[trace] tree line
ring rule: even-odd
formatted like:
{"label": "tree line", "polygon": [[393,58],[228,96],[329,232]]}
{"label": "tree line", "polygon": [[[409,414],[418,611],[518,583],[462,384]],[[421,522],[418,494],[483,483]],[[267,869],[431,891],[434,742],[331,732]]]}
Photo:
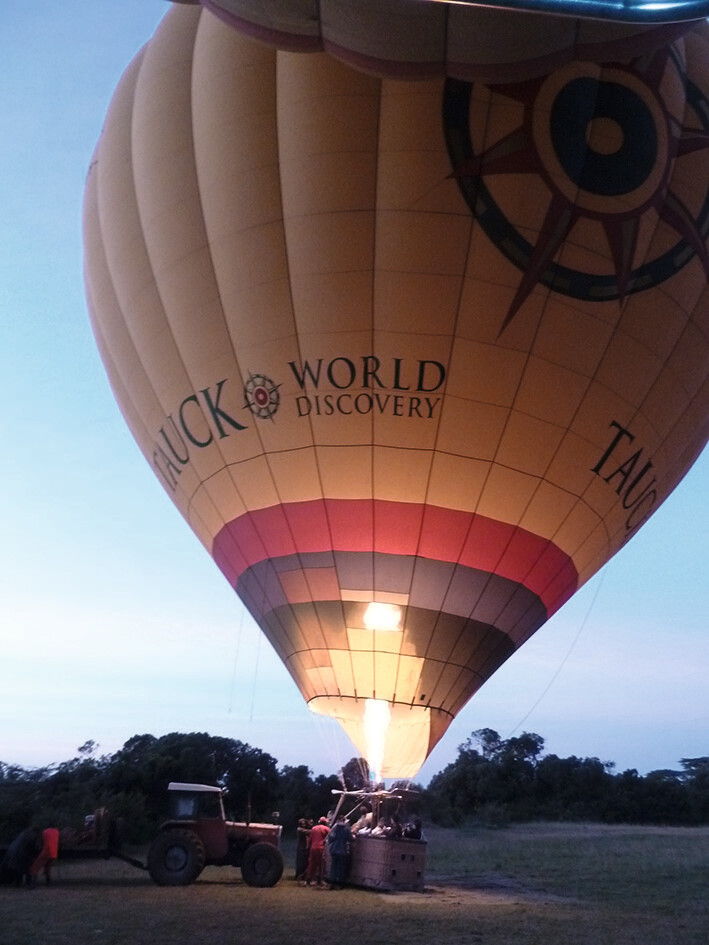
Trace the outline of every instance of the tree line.
{"label": "tree line", "polygon": [[[46,767],[28,769],[0,761],[0,841],[10,839],[31,822],[40,827],[73,825],[97,808],[104,807],[122,822],[125,842],[139,844],[150,838],[166,813],[168,782],[177,781],[216,784],[226,789],[227,815],[236,820],[271,820],[276,811],[285,830],[293,830],[300,817],[317,818],[334,806],[334,790],[364,788],[369,782],[369,770],[363,758],[352,758],[338,774],[314,776],[306,765],[279,767],[275,757],[238,740],[201,733],[173,733],[159,737],[148,734],[134,735],[116,754],[100,755],[94,741],[85,742],[72,760]],[[459,748],[457,759],[432,778],[428,787],[413,785],[417,795],[417,813],[432,822],[451,827],[473,821],[492,826],[537,819],[587,820],[616,823],[697,825],[709,823],[709,757],[682,760],[678,771],[654,771],[643,777],[634,769],[615,774],[614,765],[594,758],[562,757],[544,753],[544,738],[531,732],[504,740],[491,728],[474,731]]]}
{"label": "tree line", "polygon": [[428,807],[435,811],[438,822],[453,825],[472,817],[484,823],[497,824],[513,821],[548,820],[565,820],[664,825],[697,825],[709,823],[709,757],[681,759],[679,770],[656,770],[642,777],[634,768],[616,774],[614,762],[601,762],[598,758],[560,757],[554,754],[543,754],[544,739],[537,734],[527,733],[504,740],[492,728],[475,731],[459,748],[457,759],[431,780],[426,793]]}

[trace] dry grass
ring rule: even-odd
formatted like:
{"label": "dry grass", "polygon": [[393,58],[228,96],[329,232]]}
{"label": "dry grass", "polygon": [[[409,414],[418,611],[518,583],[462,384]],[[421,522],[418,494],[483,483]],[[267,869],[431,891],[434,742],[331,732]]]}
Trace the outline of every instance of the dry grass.
{"label": "dry grass", "polygon": [[255,943],[262,945],[340,945],[354,941],[368,945],[466,945],[470,943],[497,945],[705,945],[709,939],[709,829],[634,828],[587,825],[528,825],[497,831],[430,831],[426,893],[379,894],[354,888],[338,892],[303,889],[293,882],[291,866],[278,887],[263,890],[246,887],[235,870],[209,868],[192,888],[158,888],[145,874],[115,860],[59,863],[55,885],[29,890],[0,887],[0,940],[3,945],[92,945],[139,945]]}

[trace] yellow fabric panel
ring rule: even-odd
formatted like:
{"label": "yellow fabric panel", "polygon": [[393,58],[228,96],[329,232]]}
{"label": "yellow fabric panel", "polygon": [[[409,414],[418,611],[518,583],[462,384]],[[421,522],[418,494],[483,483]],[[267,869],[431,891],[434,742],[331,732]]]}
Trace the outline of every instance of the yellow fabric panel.
{"label": "yellow fabric panel", "polygon": [[[626,424],[634,417],[635,411],[632,404],[619,393],[605,385],[594,381],[590,386],[574,420],[573,428],[567,433],[567,437],[577,437],[595,446],[596,454],[594,461],[589,468],[593,468],[595,461],[603,452],[608,444],[610,437],[607,426],[599,418],[608,419],[608,424],[613,420]],[[578,468],[575,475],[583,475],[586,470],[577,459],[575,464]],[[570,460],[572,460],[571,453],[567,451]]]}
{"label": "yellow fabric panel", "polygon": [[191,527],[202,543],[209,549],[214,536],[223,528],[226,521],[224,517],[225,506],[221,504],[221,492],[202,485],[191,495],[187,509],[186,517]]}
{"label": "yellow fabric panel", "polygon": [[691,464],[698,456],[702,448],[697,446],[694,436],[698,430],[707,431],[709,424],[705,405],[709,396],[709,379],[707,379],[689,408],[677,422],[665,441],[665,448],[668,455],[674,458],[676,465],[668,471],[668,480],[667,485],[668,491],[678,484],[684,474],[682,470],[687,465]]}
{"label": "yellow fabric panel", "polygon": [[386,700],[392,702],[398,697],[397,688],[397,679],[400,662],[399,655],[379,650],[375,653],[374,666],[374,677],[373,694],[374,698]]}
{"label": "yellow fabric panel", "polygon": [[331,667],[318,667],[307,670],[307,675],[310,681],[313,691],[331,693],[334,695],[338,695],[338,687],[335,673]]}
{"label": "yellow fabric panel", "polygon": [[451,363],[451,382],[447,388],[447,393],[467,400],[502,406],[512,406],[524,371],[527,358],[524,353],[457,337],[455,341]]}
{"label": "yellow fabric panel", "polygon": [[538,485],[539,480],[536,476],[502,465],[495,464],[490,470],[477,505],[477,512],[494,520],[516,524],[524,514]]}
{"label": "yellow fabric panel", "polygon": [[275,92],[275,52],[243,39],[236,31],[226,30],[212,17],[201,17],[193,71],[193,118],[196,168],[206,229],[219,291],[230,332],[240,339],[239,361],[243,364],[249,349],[273,341],[277,343],[295,331],[290,302],[287,260],[283,239],[277,141],[273,131],[276,115]]}
{"label": "yellow fabric panel", "polygon": [[350,654],[342,650],[330,651],[330,657],[336,681],[336,690],[343,695],[355,697],[357,693],[357,680],[364,685],[363,695],[369,695],[372,689],[373,677],[372,654]]}
{"label": "yellow fabric panel", "polygon": [[[304,56],[283,54],[279,56],[278,71],[279,152],[286,218],[362,210],[371,206],[376,182],[377,166],[376,156],[380,82],[343,67],[326,55]],[[347,122],[340,120],[343,114],[347,115]]]}
{"label": "yellow fabric panel", "polygon": [[[589,579],[605,562],[605,558],[609,535],[607,527],[600,521],[595,530],[588,535],[574,555],[574,561],[584,581]],[[623,538],[623,530],[610,536],[616,540]],[[581,511],[575,518],[574,524],[578,524],[585,512]],[[580,508],[580,503],[577,507],[577,512]]]}
{"label": "yellow fabric panel", "polygon": [[388,211],[378,213],[376,235],[376,264],[384,270],[430,272],[439,275],[456,275],[464,271],[467,252],[467,240],[470,228],[469,220],[462,216],[419,212],[410,209],[405,215]]}
{"label": "yellow fabric panel", "polygon": [[232,470],[226,468],[219,471],[204,481],[200,488],[194,494],[191,501],[191,507],[199,511],[205,523],[210,523],[212,536],[226,523],[245,513],[247,508],[240,493]]}
{"label": "yellow fabric panel", "polygon": [[315,451],[314,449],[302,449],[279,452],[271,452],[268,459],[270,470],[281,502],[299,502],[312,500],[316,494],[313,484],[318,482],[319,474]]}
{"label": "yellow fabric panel", "polygon": [[[162,297],[153,280],[153,267],[144,243],[140,202],[133,190],[136,174],[134,162],[132,127],[142,77],[136,70],[137,88],[127,88],[124,97],[117,97],[111,109],[102,140],[96,171],[99,179],[99,195],[100,217],[104,224],[102,235],[126,326],[136,350],[134,363],[144,365],[151,384],[155,385],[161,408],[156,405],[148,425],[154,432],[163,426],[175,443],[175,430],[169,418],[171,412],[193,388],[186,372],[182,355],[175,344],[173,331],[164,313]],[[217,470],[222,463],[214,455],[202,452],[193,456],[193,462],[180,470],[180,491],[187,492],[187,501],[201,479]],[[205,419],[193,410],[190,417],[190,427],[200,439],[208,436]],[[150,54],[146,53],[136,64],[142,71]],[[155,445],[145,442],[143,448],[149,458]],[[183,513],[187,514],[185,501],[177,499]],[[132,396],[138,395],[137,384],[131,383]],[[146,399],[141,398],[141,410],[145,411]],[[179,182],[171,178],[172,186],[179,186]],[[206,544],[211,536],[203,535]],[[157,445],[163,445],[158,435]],[[194,214],[189,221],[194,224]]]}
{"label": "yellow fabric panel", "polygon": [[[224,378],[234,377],[232,346],[225,319],[207,238],[193,146],[191,61],[196,10],[179,10],[174,28],[159,28],[143,63],[137,83],[130,140],[138,210],[147,253],[155,278],[161,302],[169,313],[169,331],[177,350],[173,368],[163,347],[153,349],[160,360],[162,376],[174,378],[172,390],[162,398],[166,414],[194,391],[205,389]],[[261,441],[252,428],[243,429],[238,437],[215,437],[214,448],[193,450],[191,461],[202,479],[215,474],[224,464],[262,453]],[[168,126],[162,118],[168,113],[172,119]],[[186,368],[190,381],[183,379]],[[139,316],[145,318],[144,306]]]}
{"label": "yellow fabric panel", "polygon": [[[156,389],[162,389],[157,376],[158,365],[150,357],[155,334],[155,324],[136,316],[138,312],[154,313],[159,326],[157,336],[168,357],[173,348],[171,337],[164,322],[161,306],[153,287],[143,292],[144,281],[150,277],[149,266],[144,265],[139,225],[134,209],[135,203],[130,184],[130,160],[122,147],[112,148],[108,130],[102,139],[101,152],[117,157],[115,162],[95,160],[88,179],[84,216],[87,290],[95,335],[109,371],[112,385],[124,415],[148,461],[152,463],[156,447],[170,453],[167,441],[154,431],[162,429],[174,440],[172,428],[166,420]],[[191,524],[199,539],[209,550],[213,533],[208,531],[199,515],[189,513],[189,497],[199,486],[198,470],[190,468],[185,470],[173,495],[176,505]],[[142,59],[140,55],[127,72],[112,105],[110,127],[130,125],[130,111],[136,78]]]}
{"label": "yellow fabric panel", "polygon": [[372,466],[373,448],[369,446],[348,446],[344,449],[339,447],[318,446],[316,453],[320,480],[324,494],[336,498],[366,498],[372,495]]}
{"label": "yellow fabric panel", "polygon": [[372,289],[371,273],[367,271],[354,271],[348,270],[328,274],[327,279],[322,279],[316,274],[294,274],[293,281],[289,286],[297,303],[299,333],[299,337],[318,336],[323,332],[323,312],[327,312],[327,322],[324,330],[331,333],[347,331],[359,318],[363,309],[368,307]]}
{"label": "yellow fabric panel", "polygon": [[576,497],[566,490],[557,487],[544,479],[538,483],[519,521],[520,526],[534,534],[548,533],[550,539],[554,537],[557,530],[565,520],[576,502]]}
{"label": "yellow fabric panel", "polygon": [[476,508],[491,466],[490,462],[475,460],[462,456],[448,455],[439,449],[435,454],[431,468],[431,477],[428,490],[428,502],[438,507],[455,509]]}
{"label": "yellow fabric panel", "polygon": [[325,667],[330,667],[331,663],[326,642],[322,633],[322,627],[315,606],[311,606],[305,614],[301,611],[298,622],[291,622],[286,631],[285,627],[275,627],[274,635],[280,635],[283,641],[283,648],[294,655],[291,658],[296,666],[301,666],[302,670]]}
{"label": "yellow fabric panel", "polygon": [[515,409],[521,413],[565,428],[572,424],[573,419],[588,388],[588,379],[571,368],[542,360],[533,356],[528,359],[515,400]]}
{"label": "yellow fabric panel", "polygon": [[[132,154],[137,201],[147,251],[163,304],[168,312],[172,335],[183,357],[190,360],[196,387],[211,382],[215,374],[222,375],[227,364],[224,350],[229,348],[205,233],[192,142],[190,63],[193,37],[189,22],[183,31],[158,29],[143,64],[136,90],[133,118]],[[186,8],[179,11],[185,21],[194,19],[195,11]],[[173,115],[173,121],[155,120],[169,110]]]}
{"label": "yellow fabric panel", "polygon": [[455,182],[450,177],[450,164],[444,144],[440,136],[440,117],[438,112],[443,92],[443,82],[439,80],[423,83],[389,80],[382,84],[378,132],[380,157],[378,162],[377,201],[380,208],[386,210],[443,211],[470,218]]}
{"label": "yellow fabric panel", "polygon": [[403,655],[399,658],[395,686],[395,697],[398,703],[413,704],[418,696],[420,685],[420,678],[424,661],[421,657]]}
{"label": "yellow fabric panel", "polygon": [[495,457],[497,463],[517,469],[523,469],[532,475],[543,476],[552,460],[566,432],[564,427],[546,422],[516,411],[510,417],[501,438],[500,444]]}
{"label": "yellow fabric panel", "polygon": [[[578,569],[583,571],[590,561],[595,559],[600,550],[608,541],[608,531],[600,516],[584,502],[577,501],[572,510],[554,536],[555,543],[562,547],[567,548],[573,556],[574,562]],[[606,499],[605,495],[601,498]]]}
{"label": "yellow fabric panel", "polygon": [[534,343],[534,354],[545,362],[564,366],[572,364],[575,372],[589,378],[593,376],[603,356],[614,329],[615,318],[608,313],[605,319],[597,315],[576,310],[570,319],[568,307],[556,304],[551,299],[544,311],[544,318],[541,322]]}
{"label": "yellow fabric panel", "polygon": [[387,325],[390,329],[417,334],[430,334],[434,331],[442,335],[448,335],[453,331],[457,304],[460,291],[460,277],[456,275],[409,272],[378,271],[374,287],[374,307],[376,312],[387,313]]}
{"label": "yellow fabric panel", "polygon": [[[645,346],[649,352],[664,360],[668,347],[671,351],[687,325],[684,310],[673,296],[678,286],[681,290],[684,286],[679,279],[667,285],[662,306],[643,307],[639,305],[625,305],[618,326],[630,337]],[[702,318],[702,305],[699,298],[706,287],[706,280],[702,272],[689,272],[686,279],[691,282],[697,280],[698,284],[693,292],[694,302],[698,307],[694,309],[693,321],[696,325]]]}
{"label": "yellow fabric panel", "polygon": [[406,777],[413,778],[420,768],[427,754],[439,739],[435,737],[429,709],[421,707],[406,707],[395,705],[392,711],[392,719],[385,745],[382,777],[392,777],[397,770],[407,772]]}
{"label": "yellow fabric panel", "polygon": [[376,446],[373,451],[373,494],[375,498],[395,501],[421,503],[426,499],[430,475],[431,457],[429,452],[422,449],[382,447]]}
{"label": "yellow fabric panel", "polygon": [[[165,360],[180,361],[153,279],[152,270],[144,248],[141,221],[138,214],[133,186],[131,156],[129,148],[135,83],[142,60],[140,56],[125,75],[112,103],[90,176],[96,195],[93,208],[87,203],[85,219],[94,232],[87,239],[87,276],[94,299],[115,297],[115,305],[101,311],[104,335],[108,331],[109,313],[111,330],[122,336],[109,339],[109,344],[121,371],[131,370],[133,380],[142,372],[147,386],[154,389],[159,402],[172,391],[163,371]],[[100,257],[106,258],[101,276],[104,287],[98,291]],[[139,391],[131,392],[139,403],[144,399]],[[158,348],[162,349],[162,358],[157,355]]]}
{"label": "yellow fabric panel", "polygon": [[[202,198],[207,201],[210,210],[204,214],[213,244],[230,237],[235,225],[240,229],[251,229],[271,221],[280,214],[280,194],[277,185],[278,146],[273,134],[276,106],[275,52],[242,37],[235,31],[226,30],[211,17],[203,16],[200,20],[194,47],[192,70],[192,118],[196,164]],[[250,179],[248,189],[243,179],[247,173]]]}
{"label": "yellow fabric panel", "polygon": [[353,650],[385,652],[391,654],[399,654],[403,637],[402,632],[392,631],[377,632],[361,628],[354,627],[347,630],[349,648]]}
{"label": "yellow fabric panel", "polygon": [[[354,695],[363,698],[371,698],[376,690],[375,663],[380,658],[380,654],[369,651],[353,651],[349,654],[353,679]],[[382,692],[382,699],[392,698],[388,693]]]}
{"label": "yellow fabric panel", "polygon": [[[343,212],[323,212],[315,218],[299,216],[286,216],[285,221],[289,268],[293,281],[291,287],[297,314],[299,301],[297,293],[302,292],[311,300],[316,289],[328,294],[328,284],[332,273],[336,277],[342,273],[367,271],[371,264],[372,253],[371,246],[373,220],[371,211],[353,211]],[[288,192],[284,189],[284,211],[288,212]],[[321,318],[327,314],[320,308]]]}
{"label": "yellow fabric panel", "polygon": [[673,375],[677,385],[682,387],[686,392],[689,399],[693,398],[701,386],[703,369],[709,360],[709,336],[697,326],[690,323],[667,359],[666,365],[660,376]]}
{"label": "yellow fabric panel", "polygon": [[279,496],[271,474],[268,457],[258,456],[239,463],[238,468],[233,470],[233,475],[238,477],[241,497],[247,509],[256,509],[263,508],[278,504]]}
{"label": "yellow fabric panel", "polygon": [[[371,207],[376,181],[376,122],[379,82],[348,72],[326,56],[279,56],[278,139],[284,219],[284,230],[295,315],[299,330],[319,334],[334,312],[331,330],[349,322],[368,306],[372,291],[371,244],[374,221]],[[353,120],[344,123],[335,119],[345,111]],[[364,442],[365,431],[356,438]]]}
{"label": "yellow fabric panel", "polygon": [[508,409],[492,405],[467,402],[451,396],[445,401],[440,427],[438,450],[472,458],[478,460],[493,459],[498,448],[509,414]]}
{"label": "yellow fabric panel", "polygon": [[[499,336],[501,313],[507,310],[513,299],[518,282],[518,277],[511,267],[501,266],[500,252],[475,228],[470,243],[465,279],[462,286],[456,330],[456,336],[483,343],[496,344]],[[505,332],[503,348],[527,352],[535,337],[537,322],[533,316],[541,314],[542,304],[539,293],[533,293],[527,301],[529,316],[523,320],[514,320]]]}
{"label": "yellow fabric panel", "polygon": [[659,358],[642,345],[632,339],[622,331],[616,331],[612,338],[596,375],[597,380],[630,403],[640,403],[645,396],[652,382],[652,376],[661,369],[662,365]]}

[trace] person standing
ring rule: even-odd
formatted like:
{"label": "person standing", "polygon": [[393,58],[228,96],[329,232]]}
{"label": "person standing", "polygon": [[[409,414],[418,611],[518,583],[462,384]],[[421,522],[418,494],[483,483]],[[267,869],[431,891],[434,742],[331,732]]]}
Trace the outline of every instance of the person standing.
{"label": "person standing", "polygon": [[305,885],[310,886],[314,881],[317,886],[322,886],[323,880],[324,856],[325,842],[330,830],[326,817],[321,817],[318,823],[313,826],[310,832],[310,839],[308,861],[305,880]]}
{"label": "person standing", "polygon": [[60,835],[58,829],[49,827],[43,830],[42,835],[42,848],[39,854],[29,869],[29,875],[35,879],[43,869],[46,884],[49,885],[51,881],[51,873],[52,867],[58,857],[59,839]]}
{"label": "person standing", "polygon": [[298,820],[297,833],[296,854],[295,867],[295,879],[301,881],[305,881],[308,859],[309,843],[310,833],[313,825],[311,820],[304,818]]}
{"label": "person standing", "polygon": [[330,859],[330,873],[329,880],[332,889],[342,889],[348,878],[352,836],[351,828],[344,815],[339,815],[328,837],[328,843]]}

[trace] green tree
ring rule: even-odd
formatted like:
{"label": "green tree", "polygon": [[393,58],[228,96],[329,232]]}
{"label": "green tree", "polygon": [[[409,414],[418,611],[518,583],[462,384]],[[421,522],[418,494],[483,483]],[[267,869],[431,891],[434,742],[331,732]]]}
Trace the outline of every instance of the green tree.
{"label": "green tree", "polygon": [[687,790],[691,821],[695,823],[709,823],[709,757],[704,756],[695,758],[684,758],[680,760],[682,771],[680,779]]}

